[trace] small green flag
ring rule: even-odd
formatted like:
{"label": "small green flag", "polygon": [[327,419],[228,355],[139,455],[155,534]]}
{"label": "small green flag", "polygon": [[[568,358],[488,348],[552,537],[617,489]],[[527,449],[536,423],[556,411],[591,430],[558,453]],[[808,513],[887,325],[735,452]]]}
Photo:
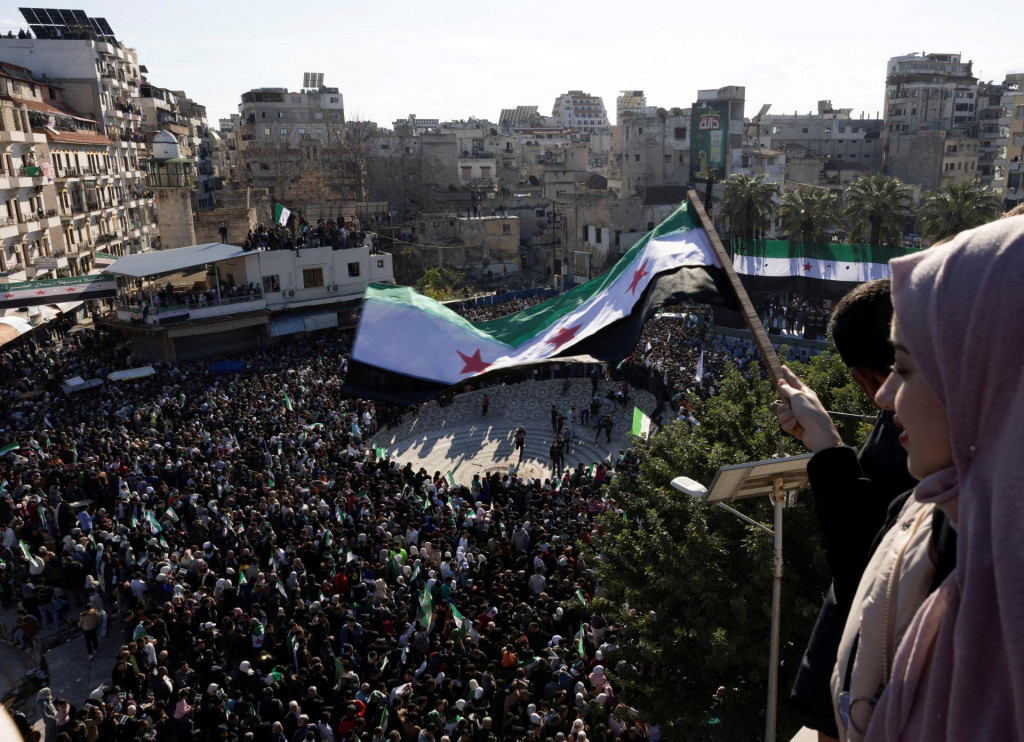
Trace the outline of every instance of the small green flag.
{"label": "small green flag", "polygon": [[584,627],[582,621],[581,623],[579,632],[577,636],[577,646],[578,652],[581,658],[585,658],[584,631]]}
{"label": "small green flag", "polygon": [[432,597],[427,587],[425,586],[421,597],[418,621],[424,628],[429,627],[432,613]]}
{"label": "small green flag", "polygon": [[268,469],[267,473],[268,477],[268,485],[272,488],[276,488],[276,482],[273,473]]}
{"label": "small green flag", "polygon": [[147,511],[146,515],[150,525],[153,533],[159,533],[163,530],[155,516],[151,511]]}
{"label": "small green flag", "polygon": [[13,451],[15,451],[21,448],[20,444],[12,443],[0,448],[0,456],[4,455]]}
{"label": "small green flag", "polygon": [[329,528],[325,528],[323,542],[325,549],[330,548],[333,542],[333,538],[331,532]]}
{"label": "small green flag", "polygon": [[453,603],[451,607],[452,612],[452,616],[455,623],[457,629],[462,629],[465,623],[465,619],[463,615],[457,609]]}
{"label": "small green flag", "polygon": [[245,574],[245,569],[241,565],[239,571],[239,575],[238,586],[240,587],[248,583]]}
{"label": "small green flag", "polygon": [[581,588],[576,590],[576,596],[580,603],[585,606],[586,602],[584,594]]}
{"label": "small green flag", "polygon": [[281,226],[286,226],[292,212],[281,204],[275,202],[274,209],[274,217],[275,223]]}
{"label": "small green flag", "polygon": [[447,474],[445,478],[451,487],[457,486],[452,472],[451,470],[448,470]]}
{"label": "small green flag", "polygon": [[289,395],[288,396],[287,390],[282,390],[282,392],[286,409],[290,412],[294,411],[293,405]]}

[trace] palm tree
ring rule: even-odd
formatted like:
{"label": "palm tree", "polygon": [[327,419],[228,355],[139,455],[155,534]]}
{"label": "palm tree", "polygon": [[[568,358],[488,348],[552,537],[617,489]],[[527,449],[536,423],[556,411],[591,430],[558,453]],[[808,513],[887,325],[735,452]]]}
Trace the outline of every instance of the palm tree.
{"label": "palm tree", "polygon": [[979,183],[968,181],[943,183],[939,188],[927,195],[923,202],[920,214],[923,236],[937,241],[951,237],[962,231],[982,225],[996,217],[1001,209],[1000,200],[995,193]]}
{"label": "palm tree", "polygon": [[860,241],[864,237],[864,232],[868,230],[868,243],[872,245],[897,245],[901,239],[899,220],[909,214],[911,199],[911,189],[898,179],[882,175],[858,177],[845,191],[846,206],[844,212],[845,216],[851,221],[851,233],[855,241]]}
{"label": "palm tree", "polygon": [[778,188],[773,184],[764,182],[765,175],[751,176],[736,174],[729,177],[725,182],[725,191],[721,202],[722,214],[733,239],[751,240],[762,237],[769,227],[775,207],[774,197]]}
{"label": "palm tree", "polygon": [[837,197],[826,189],[802,186],[793,191],[785,193],[780,200],[779,211],[783,230],[791,240],[815,243],[828,242],[827,230],[833,227],[837,220],[836,215]]}

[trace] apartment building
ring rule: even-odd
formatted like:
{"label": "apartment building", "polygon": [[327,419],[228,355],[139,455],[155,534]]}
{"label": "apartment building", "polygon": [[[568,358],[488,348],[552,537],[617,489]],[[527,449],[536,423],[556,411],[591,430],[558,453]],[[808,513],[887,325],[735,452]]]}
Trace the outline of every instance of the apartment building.
{"label": "apartment building", "polygon": [[293,92],[285,88],[257,88],[243,94],[239,106],[239,177],[243,184],[269,189],[275,199],[287,201],[293,184],[313,163],[330,178],[329,186],[341,196],[350,196],[360,201],[358,190],[363,186],[358,164],[345,159],[345,122],[343,97],[338,88],[321,86]]}
{"label": "apartment building", "polygon": [[62,268],[66,272],[69,265],[62,249],[61,222],[53,179],[54,174],[46,133],[33,131],[32,123],[33,110],[42,107],[51,89],[37,84],[23,68],[0,63],[0,197],[5,205],[0,210],[0,272],[11,282],[37,277],[55,277]]}
{"label": "apartment building", "polygon": [[914,53],[891,58],[887,64],[883,143],[885,173],[926,189],[934,189],[947,180],[972,180],[980,177],[978,170],[979,133],[978,118],[978,80],[973,74],[971,61],[963,61],[960,54],[934,53]]}
{"label": "apartment building", "polygon": [[[145,161],[148,155],[141,130],[142,114],[136,101],[142,81],[136,52],[120,42],[102,19],[89,19],[78,11],[71,11],[81,17],[69,20],[66,11],[23,8],[22,12],[37,38],[25,39],[0,37],[0,61],[31,70],[31,75],[46,92],[48,104],[58,100],[63,105],[38,112],[40,125],[44,116],[52,117],[54,123],[76,122],[76,133],[50,134],[50,146],[54,153],[55,184],[61,204],[75,205],[105,204],[100,212],[69,213],[72,234],[103,236],[103,242],[65,244],[62,248],[77,256],[77,266],[92,265],[92,254],[98,251],[117,255],[148,250],[159,237],[152,195],[146,185]],[[77,187],[75,179],[87,179],[83,187]]]}
{"label": "apartment building", "polygon": [[579,90],[572,90],[557,97],[553,107],[552,117],[548,125],[559,127],[564,127],[587,132],[607,132],[610,128],[610,124],[604,104],[601,98]]}

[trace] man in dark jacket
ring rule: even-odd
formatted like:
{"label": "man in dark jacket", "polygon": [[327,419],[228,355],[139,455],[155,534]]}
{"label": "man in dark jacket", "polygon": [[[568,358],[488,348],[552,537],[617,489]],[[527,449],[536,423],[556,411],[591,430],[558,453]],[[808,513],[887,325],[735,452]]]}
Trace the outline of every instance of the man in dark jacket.
{"label": "man in dark jacket", "polygon": [[[821,528],[833,581],[819,614],[791,692],[791,702],[806,726],[818,731],[820,741],[839,738],[833,711],[830,683],[840,640],[855,592],[871,555],[873,541],[885,522],[891,502],[916,484],[906,470],[906,453],[897,441],[899,432],[892,423],[892,413],[882,411],[860,453],[846,446],[814,393],[787,369],[787,383],[781,389],[782,402],[777,410],[780,425],[815,454],[807,466],[814,499],[814,511]],[[872,401],[889,372],[895,354],[888,339],[892,313],[889,281],[883,280],[860,285],[841,299],[832,316],[832,334],[840,355],[856,383]]]}

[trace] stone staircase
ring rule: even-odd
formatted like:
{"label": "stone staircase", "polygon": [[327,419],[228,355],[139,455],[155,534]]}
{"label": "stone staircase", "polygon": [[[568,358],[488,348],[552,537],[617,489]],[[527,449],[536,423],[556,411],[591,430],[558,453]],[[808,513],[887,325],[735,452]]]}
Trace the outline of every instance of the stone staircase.
{"label": "stone staircase", "polygon": [[[378,432],[374,440],[400,462],[412,461],[415,466],[422,466],[430,473],[452,471],[457,482],[467,484],[474,475],[509,470],[510,465],[517,465],[518,474],[544,479],[551,476],[549,448],[555,436],[550,423],[551,404],[566,413],[573,402],[579,408],[590,403],[591,383],[589,379],[557,379],[493,387],[457,396],[453,403],[443,408],[433,401],[423,406],[419,415],[407,417],[399,426]],[[631,398],[626,405],[614,404],[613,427],[610,444],[603,430],[597,442],[594,427],[577,426],[574,443],[564,456],[566,466],[573,467],[579,463],[590,464],[616,455],[628,446],[634,404],[650,415],[655,405],[654,397],[645,391],[631,390]],[[520,424],[527,430],[522,465],[513,444],[513,433]],[[597,393],[601,397],[619,386],[602,380]],[[486,392],[490,403],[487,418],[481,416],[481,398]]]}

